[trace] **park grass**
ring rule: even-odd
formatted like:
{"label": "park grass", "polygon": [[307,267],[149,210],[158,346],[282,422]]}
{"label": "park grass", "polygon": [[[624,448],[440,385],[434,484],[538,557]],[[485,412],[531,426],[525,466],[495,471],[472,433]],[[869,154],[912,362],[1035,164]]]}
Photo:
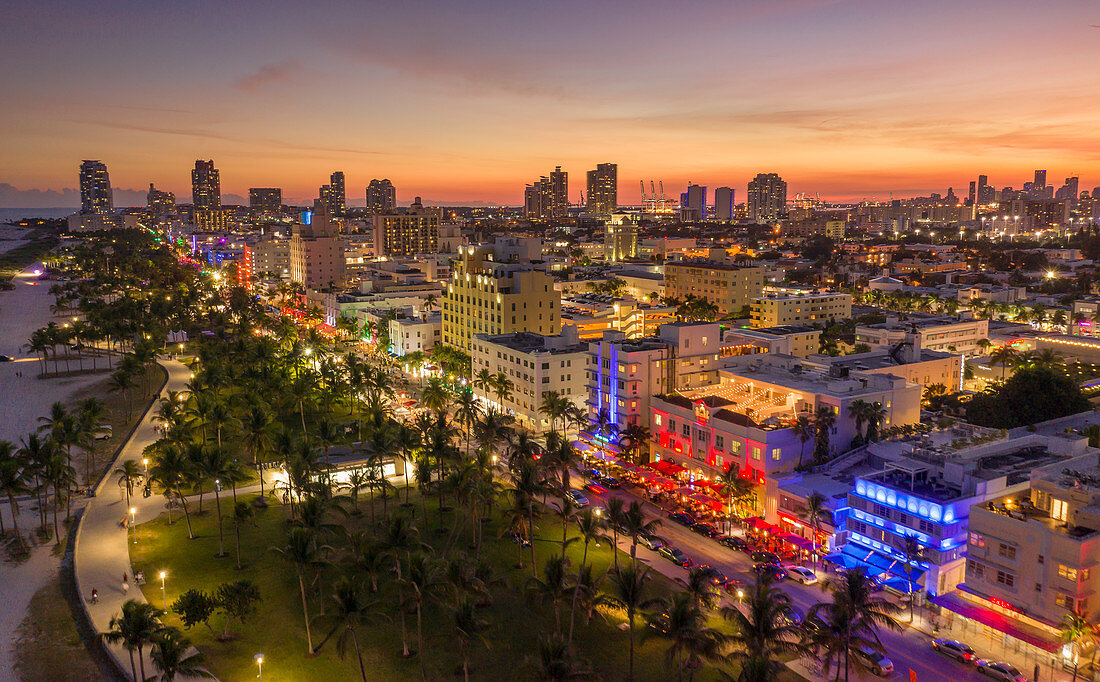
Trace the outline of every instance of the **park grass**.
{"label": "park grass", "polygon": [[29,265],[39,260],[57,246],[60,241],[57,235],[47,230],[37,230],[29,236],[29,240],[24,244],[0,254],[0,279],[9,280]]}
{"label": "park grass", "polygon": [[[246,624],[231,627],[236,636],[229,641],[219,641],[200,625],[186,633],[206,656],[209,669],[224,681],[255,677],[254,655],[263,652],[265,680],[358,679],[358,667],[353,654],[340,661],[330,641],[318,655],[308,658],[297,580],[293,567],[268,548],[284,545],[287,511],[279,505],[257,510],[256,525],[242,528],[241,544],[245,570],[235,570],[233,527],[225,523],[227,558],[215,559],[218,546],[216,518],[209,512],[191,521],[199,538],[189,542],[182,518],[169,527],[164,516],[141,526],[131,552],[135,570],[142,569],[146,576],[145,595],[156,607],[164,606],[157,574],[166,569],[168,603],[190,587],[210,591],[223,582],[249,578],[258,584],[263,602]],[[537,655],[538,638],[553,631],[553,610],[525,601],[522,588],[532,569],[516,569],[518,553],[515,543],[497,538],[498,521],[486,523],[482,556],[508,584],[493,589],[494,601],[481,612],[492,624],[484,636],[492,648],[471,643],[471,678],[489,680],[531,679],[534,675],[524,668],[526,659]],[[368,597],[378,601],[378,618],[361,629],[359,636],[369,680],[412,679],[419,677],[419,660],[400,658],[401,641],[392,582],[384,576],[379,581],[380,592]],[[626,621],[622,614],[604,611],[587,625],[578,617],[575,636],[577,653],[605,680],[624,679],[628,665],[628,634],[618,626]],[[448,679],[461,674],[458,649],[446,609],[435,604],[424,609],[426,662],[429,679]],[[668,680],[676,674],[664,661],[665,641],[659,638],[641,639],[645,624],[637,620],[636,680]],[[547,515],[537,525],[536,554],[540,564],[560,549],[560,524]],[[446,542],[446,534],[438,533],[437,501],[428,500],[429,530],[421,538],[438,548]],[[589,547],[589,560],[600,573],[613,561],[609,543]],[[343,521],[351,529],[366,529],[371,524],[366,500],[359,502],[364,514]],[[672,580],[653,572],[652,596],[669,593],[675,586]],[[566,550],[576,568],[584,546],[575,542]],[[416,649],[415,615],[407,616],[410,647]],[[696,675],[696,680],[715,680],[718,673],[708,669]],[[312,631],[315,646],[326,632],[319,622]],[[420,513],[419,499],[414,492],[407,513]],[[219,632],[225,617],[216,614],[210,623]],[[318,599],[310,596],[311,615],[318,615]],[[325,571],[324,584],[331,585],[335,569]],[[164,621],[179,626],[178,618],[170,612]],[[562,608],[564,628],[569,618],[567,603]],[[453,513],[447,512],[446,524],[452,523]],[[629,556],[620,552],[620,561],[629,561]],[[524,550],[525,562],[529,562],[529,550]]]}

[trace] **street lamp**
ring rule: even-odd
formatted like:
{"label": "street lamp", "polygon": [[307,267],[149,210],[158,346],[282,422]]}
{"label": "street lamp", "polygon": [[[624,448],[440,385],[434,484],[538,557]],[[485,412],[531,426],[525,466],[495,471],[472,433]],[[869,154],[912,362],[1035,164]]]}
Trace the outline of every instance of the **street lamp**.
{"label": "street lamp", "polygon": [[164,604],[164,609],[167,610],[168,606],[166,596],[166,571],[162,570],[159,573],[159,577],[161,581],[162,585],[162,600]]}
{"label": "street lamp", "polygon": [[258,667],[258,679],[262,682],[262,665],[264,661],[264,657],[262,653],[259,653],[254,656],[254,660],[255,660]]}
{"label": "street lamp", "polygon": [[129,511],[131,518],[131,522],[130,524],[133,529],[134,540],[134,544],[137,544],[136,523],[136,507],[130,507]]}

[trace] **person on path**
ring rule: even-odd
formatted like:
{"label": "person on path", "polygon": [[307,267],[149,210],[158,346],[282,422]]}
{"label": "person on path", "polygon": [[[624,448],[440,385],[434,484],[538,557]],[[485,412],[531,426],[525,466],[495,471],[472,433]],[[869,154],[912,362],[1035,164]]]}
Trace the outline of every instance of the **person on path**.
{"label": "person on path", "polygon": [[124,572],[122,576],[122,591],[127,594],[130,587],[127,574]]}
{"label": "person on path", "polygon": [[99,602],[98,591],[97,589],[93,588],[91,592],[91,598],[90,600],[92,604],[96,604]]}

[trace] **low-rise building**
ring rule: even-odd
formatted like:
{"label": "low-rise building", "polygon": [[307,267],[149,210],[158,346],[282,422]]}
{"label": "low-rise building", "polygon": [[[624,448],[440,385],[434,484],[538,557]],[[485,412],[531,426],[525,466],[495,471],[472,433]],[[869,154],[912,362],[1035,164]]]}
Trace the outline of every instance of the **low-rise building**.
{"label": "low-rise building", "polygon": [[[474,375],[484,368],[494,375],[501,373],[507,376],[512,383],[512,391],[499,406],[505,413],[514,415],[519,425],[540,434],[552,428],[548,418],[538,410],[543,400],[552,391],[571,400],[577,407],[582,409],[587,398],[587,364],[589,357],[589,345],[578,338],[575,327],[566,324],[559,335],[549,336],[526,332],[497,335],[476,334],[471,350],[472,364]],[[492,403],[498,403],[498,394],[475,386],[474,391],[479,398]]]}
{"label": "low-rise building", "polygon": [[764,268],[757,266],[746,267],[711,261],[676,261],[665,263],[665,295],[672,298],[683,300],[690,296],[705,299],[717,307],[721,316],[738,312],[760,294],[764,285]]}
{"label": "low-rise building", "polygon": [[[1045,437],[1032,435],[1012,441],[1014,447],[1030,466],[1018,476],[1021,482],[971,507],[967,540],[965,582],[959,586],[959,599],[946,605],[949,609],[958,604],[980,608],[994,616],[991,626],[1030,645],[1048,643],[1043,651],[1059,650],[1063,616],[1077,612],[1093,622],[1100,612],[1100,572],[1097,565],[1100,554],[1100,450],[1088,447],[1086,438],[1065,434]],[[1042,457],[1048,454],[1060,456],[1055,462],[1040,466]],[[1021,633],[1037,632],[1038,637],[1024,638]]]}
{"label": "low-rise building", "polygon": [[837,320],[846,320],[851,318],[852,298],[851,294],[832,292],[815,292],[811,293],[771,293],[752,299],[751,316],[753,327],[774,327],[786,325],[823,324]]}
{"label": "low-rise building", "polygon": [[676,307],[641,303],[632,299],[622,299],[604,295],[590,294],[584,294],[561,299],[561,318],[563,324],[573,324],[576,328],[581,339],[590,339],[599,338],[604,331],[623,331],[629,339],[656,335],[658,329],[661,325],[676,321]]}
{"label": "low-rise building", "polygon": [[390,342],[389,351],[398,357],[403,357],[411,353],[418,352],[429,353],[441,337],[442,316],[439,312],[417,316],[405,317],[389,320],[388,327]]}
{"label": "low-rise building", "polygon": [[979,342],[989,337],[989,321],[984,319],[968,319],[960,317],[919,314],[914,313],[903,316],[889,315],[884,323],[855,326],[855,342],[873,346],[883,346],[892,347],[905,342],[907,335],[915,335],[919,340],[921,349],[971,355],[980,352]]}
{"label": "low-rise building", "polygon": [[895,375],[924,387],[940,383],[950,391],[961,390],[963,373],[962,368],[962,355],[922,349],[919,336],[910,332],[900,343],[892,347],[879,346],[869,352],[834,357],[817,353],[809,357],[811,364],[840,371]]}
{"label": "low-rise building", "polygon": [[816,353],[820,350],[820,341],[821,329],[803,325],[785,325],[781,326],[751,329],[736,328],[725,331],[721,351],[723,357],[737,356],[761,352],[784,354],[804,358]]}

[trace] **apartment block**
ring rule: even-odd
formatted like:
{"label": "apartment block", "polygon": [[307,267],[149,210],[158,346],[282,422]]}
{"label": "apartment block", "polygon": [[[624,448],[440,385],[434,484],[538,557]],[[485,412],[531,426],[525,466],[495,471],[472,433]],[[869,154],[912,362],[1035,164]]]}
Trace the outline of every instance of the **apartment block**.
{"label": "apartment block", "polygon": [[461,246],[442,300],[443,324],[443,342],[465,352],[471,352],[473,337],[478,334],[496,335],[517,332],[530,332],[550,336],[559,334],[561,326],[560,296],[550,276],[530,262],[497,262],[493,246]]}
{"label": "apartment block", "polygon": [[908,334],[914,334],[919,341],[920,347],[926,350],[972,355],[980,352],[978,342],[989,337],[989,321],[984,319],[966,319],[947,316],[909,314],[905,316],[889,315],[884,323],[855,326],[855,342],[876,346],[894,346],[905,341]]}
{"label": "apartment block", "polygon": [[749,305],[753,298],[760,296],[763,289],[765,272],[763,267],[745,267],[711,261],[677,261],[665,263],[665,296],[682,300],[690,296],[703,298],[718,307],[721,316],[739,312],[744,306]]}
{"label": "apartment block", "polygon": [[[480,334],[475,336],[471,351],[472,363],[474,374],[485,368],[493,374],[504,373],[512,383],[512,393],[499,407],[506,413],[514,416],[520,425],[537,433],[548,431],[551,426],[548,419],[538,411],[543,400],[551,391],[563,396],[582,409],[587,396],[587,380],[588,344],[580,341],[574,326],[565,325],[560,335],[550,336],[526,332],[496,335]],[[475,395],[488,402],[496,404],[499,398],[494,392],[475,387]]]}
{"label": "apartment block", "polygon": [[834,321],[851,319],[852,298],[850,294],[831,292],[821,293],[801,293],[789,294],[773,293],[754,298],[751,304],[751,319],[754,327],[773,327],[789,325],[823,324]]}

